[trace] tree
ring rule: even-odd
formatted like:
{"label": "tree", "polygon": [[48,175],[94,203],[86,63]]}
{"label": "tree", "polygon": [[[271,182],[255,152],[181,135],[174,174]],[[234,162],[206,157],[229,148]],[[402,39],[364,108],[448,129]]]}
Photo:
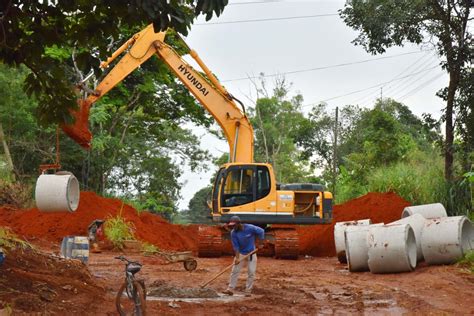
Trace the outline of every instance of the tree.
{"label": "tree", "polygon": [[468,0],[351,0],[346,3],[345,7],[340,13],[346,24],[358,31],[360,35],[352,42],[358,45],[362,45],[365,50],[373,54],[384,53],[389,46],[401,46],[407,42],[419,44],[425,41],[432,41],[439,55],[446,58],[442,65],[449,74],[449,84],[446,90],[446,106],[444,116],[446,126],[444,151],[445,161],[445,176],[448,181],[452,181],[453,175],[454,148],[453,150],[454,134],[455,98],[459,90],[462,79],[462,72],[463,68],[470,57],[470,47],[472,43],[472,35],[469,31],[467,25],[470,17],[472,1]]}
{"label": "tree", "polygon": [[147,23],[153,23],[155,31],[166,30],[169,26],[182,34],[186,34],[197,16],[203,13],[208,21],[215,14],[219,17],[229,0],[186,0],[178,1],[156,0],[143,0],[111,1],[95,0],[83,1],[77,0],[63,1],[10,0],[0,2],[0,61],[10,65],[25,65],[31,70],[25,82],[25,89],[31,95],[35,95],[39,101],[38,114],[42,122],[64,122],[70,120],[69,109],[75,107],[75,97],[73,91],[73,82],[77,82],[80,75],[75,72],[71,56],[75,55],[74,62],[78,69],[86,73],[93,68],[99,74],[99,60],[104,60],[110,52],[109,48],[120,38],[123,28],[137,30]]}
{"label": "tree", "polygon": [[212,191],[212,187],[208,186],[203,188],[196,192],[189,202],[188,209],[184,211],[186,216],[186,218],[189,222],[194,223],[207,224],[212,223],[212,220],[207,217],[210,216],[211,211],[208,206],[207,202],[210,196]]}
{"label": "tree", "polygon": [[277,78],[275,85],[270,94],[267,90],[265,81],[261,80],[260,86],[255,85],[257,93],[257,100],[254,108],[249,111],[252,125],[254,129],[255,139],[255,160],[261,162],[266,162],[272,164],[277,180],[282,183],[291,182],[313,181],[311,174],[312,169],[308,161],[301,155],[301,151],[296,147],[296,140],[304,124],[307,124],[307,120],[301,111],[301,107],[303,100],[302,96],[298,94],[291,98],[288,96],[291,86],[284,78]]}

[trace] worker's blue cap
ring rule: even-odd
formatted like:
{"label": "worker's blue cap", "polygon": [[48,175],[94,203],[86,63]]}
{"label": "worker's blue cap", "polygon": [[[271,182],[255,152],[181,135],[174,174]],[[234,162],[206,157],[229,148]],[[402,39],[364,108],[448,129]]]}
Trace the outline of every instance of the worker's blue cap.
{"label": "worker's blue cap", "polygon": [[240,217],[234,215],[234,216],[231,217],[228,224],[230,226],[232,226],[241,222]]}

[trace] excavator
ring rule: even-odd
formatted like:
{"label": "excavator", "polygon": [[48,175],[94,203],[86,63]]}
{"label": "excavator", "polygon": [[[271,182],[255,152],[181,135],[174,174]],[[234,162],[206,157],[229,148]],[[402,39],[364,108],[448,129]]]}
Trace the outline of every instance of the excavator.
{"label": "excavator", "polygon": [[[129,39],[105,61],[101,63],[101,68],[105,69],[118,57],[123,54],[98,85],[93,89],[82,86],[86,96],[78,100],[79,109],[74,111],[75,124],[61,126],[64,132],[84,148],[90,148],[92,135],[88,127],[89,112],[92,105],[138,67],[154,55],[161,59],[188,89],[205,109],[210,113],[220,126],[229,146],[229,162],[220,167],[214,181],[211,199],[209,203],[211,211],[210,216],[215,223],[227,223],[232,215],[238,215],[243,223],[251,223],[266,228],[266,251],[276,257],[297,259],[299,243],[295,225],[324,224],[330,223],[332,219],[332,193],[324,190],[323,185],[308,183],[278,184],[271,164],[254,162],[254,135],[252,126],[246,114],[244,105],[227,91],[203,62],[195,51],[189,48],[189,53],[203,71],[198,71],[188,64],[178,52],[165,42],[166,32],[154,32],[153,26],[149,25]],[[199,231],[199,257],[219,257],[224,251],[224,244],[229,240],[229,233],[224,229],[225,225],[202,227]]]}

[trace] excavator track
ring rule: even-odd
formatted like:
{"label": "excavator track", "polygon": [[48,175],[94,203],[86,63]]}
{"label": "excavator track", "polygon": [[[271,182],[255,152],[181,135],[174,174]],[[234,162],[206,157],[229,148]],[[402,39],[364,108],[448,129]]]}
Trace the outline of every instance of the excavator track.
{"label": "excavator track", "polygon": [[198,232],[198,257],[220,257],[222,254],[223,240],[222,236],[222,232],[220,228],[213,226],[200,226]]}
{"label": "excavator track", "polygon": [[274,250],[274,254],[275,258],[286,259],[298,259],[299,251],[299,238],[296,230],[292,228],[273,228],[268,234],[273,235]]}

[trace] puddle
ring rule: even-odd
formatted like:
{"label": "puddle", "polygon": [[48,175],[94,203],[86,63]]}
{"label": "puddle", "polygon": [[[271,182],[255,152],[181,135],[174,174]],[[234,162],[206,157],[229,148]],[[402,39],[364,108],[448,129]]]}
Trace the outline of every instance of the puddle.
{"label": "puddle", "polygon": [[196,303],[209,301],[224,302],[229,302],[257,298],[257,296],[246,297],[243,293],[236,293],[232,296],[226,295],[209,288],[190,288],[173,286],[162,280],[157,280],[147,287],[147,300],[178,302],[178,301],[185,302],[192,302]]}
{"label": "puddle", "polygon": [[147,301],[153,301],[176,302],[196,303],[209,302],[219,302],[226,303],[240,301],[256,299],[260,299],[264,295],[252,295],[251,297],[247,297],[243,294],[236,294],[236,293],[232,296],[225,295],[219,293],[217,297],[211,298],[179,298],[167,297],[147,296]]}

